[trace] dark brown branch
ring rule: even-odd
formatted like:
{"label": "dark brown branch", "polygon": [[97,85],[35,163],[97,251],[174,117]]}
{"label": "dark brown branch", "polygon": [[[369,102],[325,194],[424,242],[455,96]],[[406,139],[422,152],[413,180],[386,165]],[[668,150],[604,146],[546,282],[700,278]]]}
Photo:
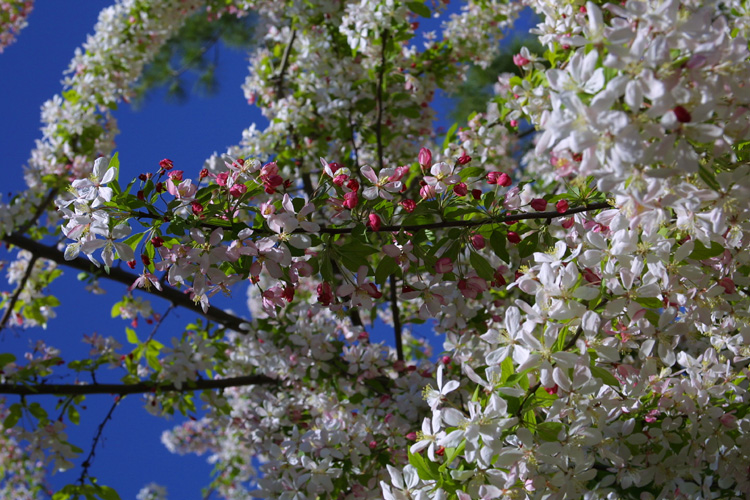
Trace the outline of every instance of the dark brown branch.
{"label": "dark brown branch", "polygon": [[42,395],[68,395],[72,396],[98,394],[110,394],[122,396],[133,394],[151,393],[156,391],[169,392],[187,392],[266,384],[277,384],[278,380],[262,375],[248,375],[230,378],[206,380],[202,379],[183,383],[181,388],[177,388],[174,383],[165,383],[161,384],[147,381],[130,384],[89,384],[85,385],[73,384],[38,384],[34,385],[20,384],[0,384],[0,394],[9,394],[25,396]]}
{"label": "dark brown branch", "polygon": [[376,115],[375,132],[376,136],[377,152],[380,171],[384,168],[383,148],[382,139],[382,127],[383,105],[383,84],[386,62],[386,49],[388,38],[388,31],[384,30],[381,37],[382,42],[380,66],[378,70],[378,81],[376,91]]}
{"label": "dark brown branch", "polygon": [[90,467],[95,454],[96,447],[102,435],[104,428],[109,420],[111,420],[114,411],[123,398],[117,398],[112,405],[110,409],[105,417],[98,427],[97,432],[93,440],[91,449],[86,459],[82,464],[82,470],[78,481],[82,486],[88,474],[88,470]]}
{"label": "dark brown branch", "polygon": [[404,361],[402,333],[402,327],[400,317],[396,284],[396,276],[392,273],[390,276],[390,295],[391,307],[394,325],[395,342],[397,354],[397,360]]}
{"label": "dark brown branch", "polygon": [[9,301],[7,308],[6,308],[0,321],[0,332],[4,329],[22,292],[26,285],[33,271],[35,263],[39,259],[39,255],[33,254],[28,263],[26,270],[18,286]]}
{"label": "dark brown branch", "polygon": [[[68,261],[64,259],[64,254],[56,248],[44,245],[27,237],[15,233],[3,237],[2,240],[10,244],[29,251],[39,258],[43,258],[71,268],[94,274],[129,286],[133,284],[139,276],[118,268],[111,268],[107,275],[88,260],[81,257]],[[163,298],[178,306],[188,309],[228,328],[243,333],[242,326],[248,322],[242,319],[214,306],[209,306],[208,310],[204,313],[201,307],[194,302],[189,296],[175,288],[164,286],[162,292],[153,288],[149,290],[141,289],[143,291]]]}
{"label": "dark brown branch", "polygon": [[[376,232],[416,231],[430,229],[437,229],[457,227],[465,228],[504,223],[511,221],[542,219],[551,219],[569,216],[574,214],[608,208],[612,206],[607,202],[599,202],[583,206],[570,209],[562,214],[555,211],[527,213],[521,213],[494,218],[477,219],[473,220],[453,221],[438,222],[426,224],[402,225],[382,225]],[[350,227],[346,228],[335,228],[321,227],[317,234],[348,234],[354,231],[355,228]]]}
{"label": "dark brown branch", "polygon": [[[379,232],[417,231],[431,229],[438,229],[458,227],[463,228],[477,227],[486,225],[499,224],[512,221],[550,219],[560,218],[579,213],[593,211],[613,207],[607,202],[598,202],[573,208],[561,213],[555,211],[524,213],[519,213],[493,218],[436,222],[425,224],[399,225],[383,225],[376,231],[368,227],[368,231]],[[313,232],[309,232],[302,229],[297,229],[292,233],[307,234],[348,234],[354,231],[356,227],[334,228],[322,226],[320,230]],[[130,212],[131,217],[142,219],[162,219],[164,216],[140,212]],[[255,234],[277,234],[260,228],[254,229]],[[203,227],[212,228],[227,227],[204,223]]]}
{"label": "dark brown branch", "polygon": [[296,30],[292,30],[289,42],[285,48],[282,58],[281,66],[277,75],[273,77],[277,79],[276,86],[276,92],[279,99],[283,98],[284,94],[284,90],[283,86],[285,73],[288,66],[292,48],[294,42],[296,38]]}

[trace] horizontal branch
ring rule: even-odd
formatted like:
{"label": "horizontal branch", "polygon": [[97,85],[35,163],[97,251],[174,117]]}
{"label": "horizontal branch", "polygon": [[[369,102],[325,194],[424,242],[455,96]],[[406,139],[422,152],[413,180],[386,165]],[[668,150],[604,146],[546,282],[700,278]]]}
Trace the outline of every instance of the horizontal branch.
{"label": "horizontal branch", "polygon": [[[54,247],[47,246],[25,236],[16,233],[2,237],[5,242],[28,251],[34,255],[54,262],[58,264],[89,273],[130,286],[138,279],[138,275],[116,268],[110,268],[108,274],[94,265],[88,260],[81,257],[71,260],[65,260],[63,252]],[[187,295],[181,291],[168,286],[163,286],[162,292],[154,288],[140,290],[163,298],[178,306],[188,309],[210,320],[220,324],[227,328],[242,332],[241,326],[249,321],[230,314],[223,310],[211,305],[206,312]]]}
{"label": "horizontal branch", "polygon": [[[499,217],[470,220],[446,221],[424,224],[402,225],[383,225],[376,230],[368,229],[373,232],[397,232],[401,230],[410,231],[459,227],[465,228],[482,226],[522,220],[549,219],[560,218],[579,213],[608,208],[612,206],[607,202],[598,202],[587,205],[570,209],[561,213],[554,211],[527,213],[521,213]],[[324,234],[349,234],[356,229],[352,227],[344,228],[334,228],[322,227],[317,233]],[[298,230],[294,232],[306,232]]]}
{"label": "horizontal branch", "polygon": [[[565,217],[575,214],[603,209],[612,208],[610,202],[597,202],[573,208],[561,213],[557,211],[533,212],[525,212],[497,217],[489,218],[466,220],[445,221],[423,224],[391,225],[382,225],[376,230],[368,228],[370,232],[383,232],[414,231],[459,227],[463,228],[476,227],[525,220],[552,219]],[[299,228],[292,232],[296,234],[349,234],[355,231],[356,227],[347,227],[339,228],[322,226],[318,231],[309,231]],[[141,212],[131,212],[130,216],[141,219],[160,219],[164,216]],[[252,229],[257,234],[278,234],[271,231],[260,228]],[[205,223],[201,226],[215,229],[228,227],[222,225]]]}
{"label": "horizontal branch", "polygon": [[0,384],[0,394],[8,394],[25,396],[40,395],[53,395],[70,396],[100,394],[110,394],[122,396],[133,394],[151,393],[156,391],[169,392],[187,392],[216,389],[221,389],[254,385],[277,384],[278,380],[262,375],[248,375],[231,378],[206,380],[202,379],[183,383],[181,387],[177,388],[174,383],[159,384],[152,382],[140,382],[132,384],[89,384],[85,385],[71,384],[38,384],[34,385],[18,384]]}

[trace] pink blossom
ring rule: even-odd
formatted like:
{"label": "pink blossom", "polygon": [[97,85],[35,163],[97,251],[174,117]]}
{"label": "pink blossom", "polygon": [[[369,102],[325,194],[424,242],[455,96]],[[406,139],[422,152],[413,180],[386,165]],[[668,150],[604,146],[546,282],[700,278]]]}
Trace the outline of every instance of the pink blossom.
{"label": "pink blossom", "polygon": [[449,273],[453,271],[453,264],[452,260],[448,257],[443,257],[438,259],[435,265],[436,272],[442,274]]}

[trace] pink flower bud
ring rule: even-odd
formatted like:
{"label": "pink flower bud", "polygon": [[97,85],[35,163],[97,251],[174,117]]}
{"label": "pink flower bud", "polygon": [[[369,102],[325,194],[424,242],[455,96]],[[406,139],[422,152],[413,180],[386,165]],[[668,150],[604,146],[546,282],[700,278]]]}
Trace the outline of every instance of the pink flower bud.
{"label": "pink flower bud", "polygon": [[160,167],[164,170],[167,171],[172,169],[174,165],[172,160],[168,159],[165,158],[159,162]]}
{"label": "pink flower bud", "polygon": [[182,181],[184,172],[181,170],[174,170],[170,172],[169,172],[168,176],[170,180],[177,181]]}
{"label": "pink flower bud", "polygon": [[432,161],[432,156],[431,151],[427,148],[422,147],[420,150],[418,156],[418,161],[421,167],[424,169],[430,166]]}
{"label": "pink flower bud", "polygon": [[534,210],[539,211],[543,211],[545,210],[547,205],[547,201],[545,199],[541,198],[536,198],[538,199],[532,199],[530,203],[530,205]]}
{"label": "pink flower bud", "polygon": [[468,189],[466,184],[462,182],[461,183],[454,185],[453,189],[454,193],[458,196],[464,196],[468,193]]}
{"label": "pink flower bud", "polygon": [[235,184],[230,188],[229,193],[230,195],[235,198],[240,198],[247,190],[247,186],[244,184]]}
{"label": "pink flower bud", "polygon": [[515,54],[512,59],[514,64],[520,67],[527,65],[530,61],[530,60],[520,54]]}
{"label": "pink flower bud", "polygon": [[557,202],[555,206],[558,213],[562,213],[566,212],[569,208],[569,204],[567,200],[562,199]]}
{"label": "pink flower bud", "polygon": [[164,244],[164,240],[160,237],[158,236],[154,236],[150,241],[154,247],[160,247]]}
{"label": "pink flower bud", "polygon": [[374,231],[379,231],[381,226],[381,221],[380,217],[376,214],[370,214],[368,217],[368,226]]}
{"label": "pink flower bud", "polygon": [[574,224],[574,220],[571,216],[571,218],[566,219],[561,223],[562,227],[566,229],[570,229]]}
{"label": "pink flower bud", "polygon": [[201,179],[201,180],[209,175],[209,172],[207,168],[202,168],[199,174],[199,179]]}
{"label": "pink flower bud", "polygon": [[451,361],[451,357],[446,355],[441,358],[441,362],[445,365],[449,364]]}
{"label": "pink flower bud", "polygon": [[443,257],[437,260],[435,265],[435,269],[437,273],[442,274],[448,273],[453,271],[453,263],[451,259],[447,257]]}
{"label": "pink flower bud", "polygon": [[475,234],[477,235],[472,236],[471,241],[473,247],[478,250],[484,249],[486,245],[485,240],[483,236],[479,234]]}
{"label": "pink flower bud", "polygon": [[460,165],[464,165],[470,162],[472,158],[469,156],[465,154],[458,158],[457,163]]}
{"label": "pink flower bud", "polygon": [[433,199],[437,196],[436,195],[435,187],[427,184],[427,185],[422,186],[420,190],[420,196],[424,199]]}
{"label": "pink flower bud", "polygon": [[204,208],[201,203],[197,202],[198,201],[193,201],[191,204],[191,208],[193,212],[195,215],[199,215],[203,212]]}
{"label": "pink flower bud", "polygon": [[725,278],[720,279],[718,283],[720,286],[724,288],[726,294],[734,294],[736,291],[736,287],[732,279],[728,277],[723,277]]}
{"label": "pink flower bud", "polygon": [[344,197],[343,203],[342,203],[344,207],[350,210],[354,209],[358,203],[358,198],[357,191],[352,191],[345,194]]}
{"label": "pink flower bud", "polygon": [[518,120],[510,120],[510,126],[513,127],[517,127],[519,123]]}

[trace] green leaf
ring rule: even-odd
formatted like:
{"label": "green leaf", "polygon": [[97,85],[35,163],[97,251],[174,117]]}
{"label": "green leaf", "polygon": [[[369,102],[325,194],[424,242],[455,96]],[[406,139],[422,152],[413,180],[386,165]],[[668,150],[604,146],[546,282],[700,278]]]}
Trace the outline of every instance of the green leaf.
{"label": "green leaf", "polygon": [[[418,473],[418,476],[423,480],[436,480],[440,475],[438,471],[433,469],[430,465],[434,463],[425,460],[420,454],[412,454],[410,450],[408,450],[409,463],[414,466]],[[434,464],[436,470],[438,464]]]}
{"label": "green leaf", "polygon": [[139,345],[141,343],[140,342],[134,329],[128,327],[126,330],[127,338],[128,342],[135,345]]}
{"label": "green leaf", "polygon": [[458,127],[458,123],[454,123],[447,133],[443,142],[442,149],[443,150],[447,149],[449,144],[452,140],[455,133]]}
{"label": "green leaf", "polygon": [[472,267],[476,271],[479,276],[487,280],[493,280],[495,270],[494,269],[485,258],[478,253],[474,252],[470,252],[470,263]]}
{"label": "green leaf", "polygon": [[0,368],[1,368],[10,363],[15,362],[16,358],[13,354],[9,353],[3,353],[1,354],[0,355]]}
{"label": "green leaf", "polygon": [[537,249],[538,245],[539,233],[533,233],[525,238],[518,244],[519,254],[521,258],[527,257],[533,254]]}
{"label": "green leaf", "polygon": [[464,181],[472,177],[482,177],[485,173],[485,169],[480,167],[469,167],[461,170],[459,173],[460,178]]}
{"label": "green leaf", "polygon": [[395,260],[389,256],[384,256],[379,263],[375,272],[375,282],[380,285],[384,284],[388,277],[399,269],[399,267]]}
{"label": "green leaf", "polygon": [[429,8],[420,2],[407,2],[406,4],[409,9],[413,12],[421,16],[421,17],[430,18],[431,16],[431,12]]}
{"label": "green leaf", "polygon": [[635,301],[646,308],[657,309],[664,307],[664,305],[662,301],[656,298],[637,298]]}
{"label": "green leaf", "polygon": [[98,491],[97,493],[100,498],[104,500],[121,500],[119,495],[116,490],[110,487],[106,486],[98,486]]}
{"label": "green leaf", "polygon": [[620,383],[618,381],[611,372],[601,367],[597,366],[591,366],[590,369],[592,373],[595,377],[600,379],[605,384],[611,386],[620,387]]}
{"label": "green leaf", "polygon": [[536,430],[537,434],[542,440],[550,442],[558,441],[558,437],[559,433],[563,428],[563,424],[559,422],[544,422],[537,425]]}
{"label": "green leaf", "polygon": [[22,415],[22,410],[20,404],[16,403],[11,405],[9,409],[9,414],[3,422],[3,426],[5,429],[9,429],[13,427],[17,424],[20,419]]}
{"label": "green leaf", "polygon": [[507,240],[506,236],[501,230],[496,230],[491,233],[490,239],[490,245],[497,256],[506,263],[510,263],[510,257],[507,250],[506,245]]}
{"label": "green leaf", "polygon": [[711,242],[711,247],[707,248],[701,241],[697,240],[696,239],[694,248],[692,252],[689,257],[696,260],[703,260],[718,256],[719,255],[724,252],[724,247],[716,242]]}
{"label": "green leaf", "polygon": [[77,409],[74,405],[71,404],[67,409],[68,418],[69,418],[71,422],[75,425],[79,425],[80,421],[80,415]]}

